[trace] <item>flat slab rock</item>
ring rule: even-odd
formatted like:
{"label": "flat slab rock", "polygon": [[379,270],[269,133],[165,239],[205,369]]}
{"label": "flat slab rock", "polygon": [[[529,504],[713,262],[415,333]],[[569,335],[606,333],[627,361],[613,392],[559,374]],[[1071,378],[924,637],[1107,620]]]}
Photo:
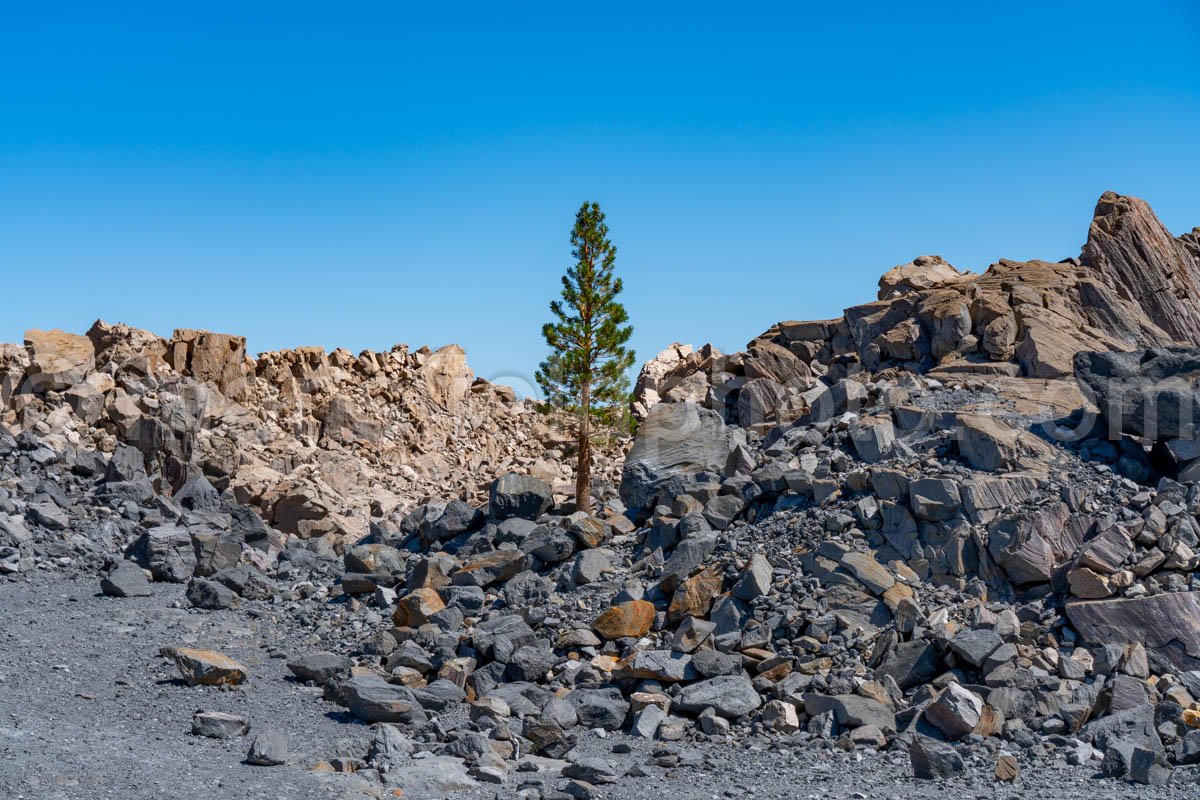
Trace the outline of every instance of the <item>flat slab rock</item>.
{"label": "flat slab rock", "polygon": [[1126,645],[1140,642],[1181,669],[1195,669],[1200,667],[1200,591],[1162,594],[1138,598],[1125,598],[1069,602],[1066,611],[1070,621],[1086,642],[1094,644],[1113,644]]}

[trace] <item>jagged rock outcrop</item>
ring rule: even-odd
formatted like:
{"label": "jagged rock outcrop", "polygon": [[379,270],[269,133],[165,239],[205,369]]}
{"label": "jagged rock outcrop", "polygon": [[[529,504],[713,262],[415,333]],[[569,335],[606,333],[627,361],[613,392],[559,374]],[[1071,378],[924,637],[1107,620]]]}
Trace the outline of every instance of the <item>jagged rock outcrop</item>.
{"label": "jagged rock outcrop", "polygon": [[[879,300],[846,309],[840,319],[806,322],[780,322],[748,344],[745,353],[701,359],[677,355],[691,349],[678,344],[648,364],[634,401],[634,413],[643,417],[656,402],[687,400],[702,403],[743,427],[776,424],[800,418],[812,405],[809,376],[823,377],[830,383],[858,373],[897,368],[954,379],[1016,377],[1063,380],[1072,376],[1074,355],[1081,351],[1123,351],[1141,347],[1200,343],[1200,249],[1195,232],[1176,239],[1168,233],[1144,201],[1107,192],[1100,199],[1080,258],[1057,262],[999,260],[979,275],[960,272],[938,256],[923,256],[889,271],[880,280]],[[753,353],[773,346],[786,349],[800,365],[758,376],[746,366],[757,362]],[[654,387],[687,387],[686,397],[674,397]]]}
{"label": "jagged rock outcrop", "polygon": [[961,272],[944,260],[940,255],[921,256],[906,264],[896,266],[883,275],[879,280],[878,300],[888,300],[907,293],[924,291],[952,284],[964,279],[967,275]]}
{"label": "jagged rock outcrop", "polygon": [[1085,297],[1095,290],[1099,296],[1088,300],[1086,306],[1096,326],[1115,332],[1124,341],[1146,346],[1172,341],[1200,345],[1200,250],[1196,246],[1196,232],[1177,238],[1168,233],[1145,201],[1108,191],[1100,198],[1080,260],[1088,271]]}

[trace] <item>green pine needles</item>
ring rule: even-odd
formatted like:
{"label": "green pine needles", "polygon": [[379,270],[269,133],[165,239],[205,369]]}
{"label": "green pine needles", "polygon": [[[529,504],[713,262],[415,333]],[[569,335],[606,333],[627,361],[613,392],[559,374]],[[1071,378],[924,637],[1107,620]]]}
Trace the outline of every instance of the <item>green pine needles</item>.
{"label": "green pine needles", "polygon": [[635,352],[625,346],[633,333],[625,308],[617,299],[623,288],[622,280],[614,275],[616,248],[609,239],[605,216],[597,203],[584,202],[577,214],[571,237],[573,264],[562,278],[561,299],[549,303],[555,320],[544,325],[542,333],[551,352],[536,372],[536,380],[543,392],[547,409],[567,412],[577,422],[576,510],[590,511],[591,461],[592,438],[598,431],[611,430],[624,422],[628,414],[629,388],[628,371],[635,361]]}

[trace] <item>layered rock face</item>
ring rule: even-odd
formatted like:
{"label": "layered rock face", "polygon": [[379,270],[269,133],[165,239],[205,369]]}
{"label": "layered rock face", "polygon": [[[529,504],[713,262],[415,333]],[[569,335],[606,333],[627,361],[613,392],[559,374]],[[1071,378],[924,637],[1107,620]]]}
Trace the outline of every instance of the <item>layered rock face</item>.
{"label": "layered rock face", "polygon": [[1072,357],[1079,351],[1123,351],[1141,347],[1200,343],[1200,253],[1195,232],[1176,238],[1169,234],[1144,201],[1107,192],[1100,198],[1081,256],[1061,262],[1000,260],[978,275],[960,272],[937,256],[923,256],[892,269],[880,279],[877,301],[847,309],[837,320],[778,323],[750,343],[745,352],[725,356],[709,347],[694,352],[690,346],[673,345],[643,367],[633,411],[643,417],[657,401],[698,401],[744,427],[778,424],[802,417],[824,390],[812,382],[815,375],[830,383],[849,375],[895,368],[947,377],[1014,377],[1061,379],[1073,375]]}
{"label": "layered rock face", "polygon": [[[244,337],[180,329],[168,340],[128,326],[98,322],[83,336],[57,331],[29,331],[24,346],[0,345],[0,418],[13,432],[32,431],[54,447],[112,452],[119,444],[134,447],[164,491],[175,492],[197,478],[260,512],[265,522],[282,532],[305,538],[355,539],[367,533],[370,521],[401,513],[430,496],[456,495],[481,501],[490,480],[510,470],[529,472],[565,490],[571,482],[570,467],[559,457],[564,433],[505,387],[475,379],[460,347],[360,353],[301,348],[247,357]],[[612,451],[600,451],[600,475],[616,476]]]}

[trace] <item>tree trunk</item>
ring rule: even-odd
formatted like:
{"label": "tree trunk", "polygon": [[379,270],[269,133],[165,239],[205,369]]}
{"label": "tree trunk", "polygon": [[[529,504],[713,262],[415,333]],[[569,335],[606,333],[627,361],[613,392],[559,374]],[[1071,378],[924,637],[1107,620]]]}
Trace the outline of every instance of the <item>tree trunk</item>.
{"label": "tree trunk", "polygon": [[576,510],[587,512],[591,510],[590,489],[591,450],[590,429],[590,383],[586,382],[582,385],[581,398],[581,416],[579,428],[576,491]]}

